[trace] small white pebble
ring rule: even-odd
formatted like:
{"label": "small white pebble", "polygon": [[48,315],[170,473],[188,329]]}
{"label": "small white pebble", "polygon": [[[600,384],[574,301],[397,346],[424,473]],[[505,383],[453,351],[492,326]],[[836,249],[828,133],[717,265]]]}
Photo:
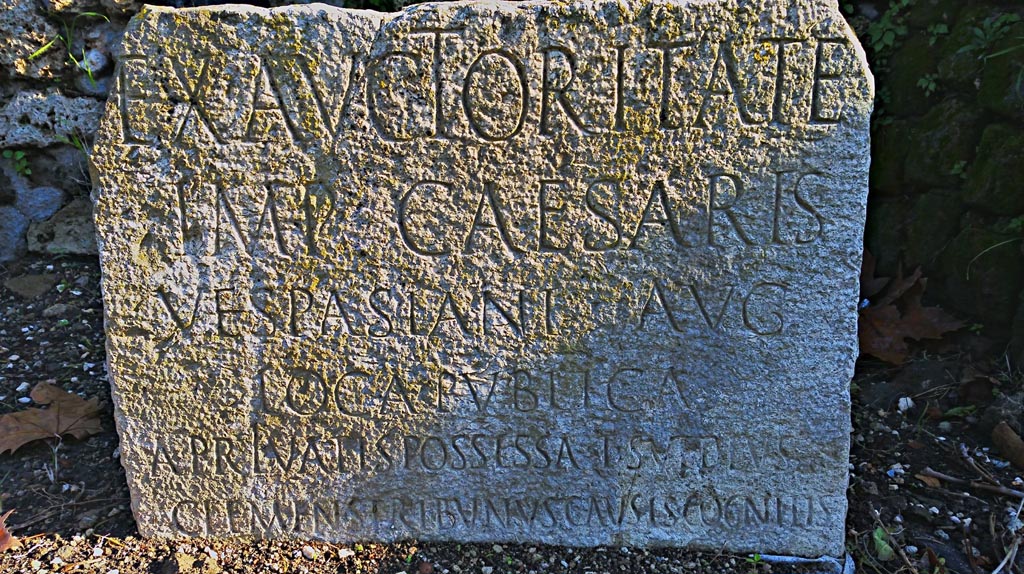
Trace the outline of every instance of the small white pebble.
{"label": "small white pebble", "polygon": [[209,557],[215,561],[216,561],[220,558],[219,557],[218,553],[214,550],[208,547],[204,547],[204,551]]}
{"label": "small white pebble", "polygon": [[496,553],[501,554],[503,551],[503,547],[500,545],[496,544],[492,546],[492,550]]}
{"label": "small white pebble", "polygon": [[901,397],[898,402],[898,412],[902,413],[906,412],[914,407],[914,401],[909,397]]}
{"label": "small white pebble", "polygon": [[481,573],[484,574],[492,574],[494,569],[490,566],[483,566],[481,569]]}
{"label": "small white pebble", "polygon": [[103,549],[98,546],[93,548],[92,553],[93,557],[96,558],[101,557],[103,554]]}
{"label": "small white pebble", "polygon": [[19,403],[24,404],[28,404],[32,402],[32,399],[28,397],[20,397],[18,400]]}
{"label": "small white pebble", "polygon": [[955,516],[950,516],[950,520],[955,524],[960,524],[963,522],[962,521],[959,517]]}
{"label": "small white pebble", "polygon": [[23,382],[16,388],[17,392],[22,393],[26,392],[27,391],[31,388],[31,385],[27,382]]}
{"label": "small white pebble", "polygon": [[18,361],[20,359],[20,355],[15,354],[8,356],[8,360],[12,362]]}
{"label": "small white pebble", "polygon": [[933,506],[928,509],[930,513],[934,515],[939,515],[940,511],[937,507]]}
{"label": "small white pebble", "polygon": [[108,573],[105,574],[120,574],[119,570],[117,569],[112,569],[106,572]]}
{"label": "small white pebble", "polygon": [[302,548],[301,552],[304,557],[309,560],[315,560],[317,557],[317,552],[312,546],[306,545]]}
{"label": "small white pebble", "polygon": [[908,554],[912,555],[917,553],[918,551],[918,547],[912,545],[908,545],[904,547],[904,549]]}
{"label": "small white pebble", "polygon": [[338,551],[339,558],[343,559],[355,556],[356,552],[350,549],[344,548]]}

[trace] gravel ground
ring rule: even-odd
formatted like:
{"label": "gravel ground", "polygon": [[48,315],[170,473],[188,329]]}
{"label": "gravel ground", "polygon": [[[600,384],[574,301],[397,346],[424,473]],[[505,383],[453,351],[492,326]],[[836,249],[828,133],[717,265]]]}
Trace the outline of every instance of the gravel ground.
{"label": "gravel ground", "polygon": [[[444,544],[417,543],[342,545],[296,541],[152,541],[138,538],[121,467],[105,369],[98,263],[92,258],[29,258],[0,271],[0,415],[30,407],[29,389],[46,380],[86,398],[98,397],[104,403],[104,432],[84,440],[42,440],[0,457],[0,510],[15,510],[7,522],[21,546],[0,553],[0,573],[202,574],[237,573],[542,574],[689,573],[785,574],[801,568],[767,564],[755,557],[673,549],[571,548],[536,545]],[[993,426],[1005,420],[1018,430],[1022,409],[1021,376],[1000,361],[987,361],[966,351],[988,347],[976,334],[968,334],[898,367],[862,360],[854,384],[854,441],[847,546],[862,572],[914,574],[991,573],[1015,548],[1024,532],[1018,520],[1024,485],[1019,470],[1003,459],[990,438]],[[1007,560],[1002,573],[1018,571],[1020,560]]]}

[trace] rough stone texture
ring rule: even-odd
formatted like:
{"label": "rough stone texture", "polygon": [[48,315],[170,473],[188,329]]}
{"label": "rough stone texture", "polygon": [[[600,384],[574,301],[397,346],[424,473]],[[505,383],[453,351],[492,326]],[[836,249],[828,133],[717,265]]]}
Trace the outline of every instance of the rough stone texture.
{"label": "rough stone texture", "polygon": [[856,309],[868,170],[871,81],[861,52],[832,1],[720,1],[684,3],[492,3],[419,5],[394,16],[315,5],[268,10],[235,6],[181,11],[147,8],[128,27],[113,95],[93,155],[110,368],[124,461],[140,530],[145,536],[253,536],[392,540],[400,538],[664,545],[808,555],[843,553],[851,374],[856,353]]}
{"label": "rough stone texture", "polygon": [[[946,300],[951,301],[950,309],[963,315],[976,318],[984,325],[996,324],[1008,317],[1013,317],[1019,302],[1006,294],[1019,293],[1024,283],[1024,259],[1020,255],[1021,243],[1017,235],[976,226],[965,226],[943,251],[938,261],[940,270],[945,274],[946,280],[941,287],[945,292]],[[970,293],[975,296],[955,299],[951,296],[959,293]]]}
{"label": "rough stone texture", "polygon": [[992,53],[997,55],[986,60],[979,85],[978,100],[980,104],[995,112],[1018,121],[1024,121],[1024,79],[1021,75],[1021,70],[1024,70],[1024,50],[1020,47],[1024,31],[1024,24],[1016,23],[1011,29],[1006,38],[993,46]]}
{"label": "rough stone texture", "polygon": [[18,190],[15,207],[31,221],[36,222],[45,220],[54,214],[62,205],[64,194],[60,189],[46,187],[28,189],[24,188]]}
{"label": "rough stone texture", "polygon": [[973,159],[984,126],[980,121],[980,114],[970,105],[956,99],[948,99],[932,109],[922,118],[909,142],[904,171],[905,181],[915,186],[932,187],[954,186],[960,182],[961,176],[955,169],[958,164],[962,168]]}
{"label": "rough stone texture", "polygon": [[[0,0],[0,77],[31,78],[52,78],[63,68],[67,54],[59,42],[51,49],[37,58],[29,60],[29,56],[52,40],[60,31],[59,27],[47,20],[34,0]],[[0,119],[0,127],[4,124],[4,120]]]}
{"label": "rough stone texture", "polygon": [[1016,166],[1024,165],[1024,136],[1016,126],[1004,124],[992,124],[985,129],[977,149],[977,158],[966,174],[965,189],[965,201],[983,208],[990,213],[1013,216],[1024,212],[1024,181],[1013,174]]}
{"label": "rough stone texture", "polygon": [[0,263],[14,260],[24,252],[26,247],[26,233],[29,223],[28,218],[12,206],[0,206]]}
{"label": "rough stone texture", "polygon": [[38,253],[85,255],[94,255],[98,253],[96,238],[96,230],[93,223],[92,206],[87,199],[75,199],[61,209],[49,220],[28,225],[27,246],[30,251]]}
{"label": "rough stone texture", "polygon": [[9,169],[13,174],[14,170],[7,165],[4,165],[5,162],[0,161],[0,205],[13,204],[17,197],[19,186],[16,186],[15,181],[8,172]]}
{"label": "rough stone texture", "polygon": [[55,90],[45,91],[20,91],[0,111],[0,148],[27,146],[44,147],[68,141],[74,136],[84,138],[95,130],[102,113],[103,103],[92,98],[84,97],[69,97]]}

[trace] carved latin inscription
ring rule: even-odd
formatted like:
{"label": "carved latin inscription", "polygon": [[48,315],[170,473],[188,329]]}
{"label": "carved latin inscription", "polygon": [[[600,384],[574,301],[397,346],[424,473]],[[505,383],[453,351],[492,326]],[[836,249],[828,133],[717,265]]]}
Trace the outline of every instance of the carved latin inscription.
{"label": "carved latin inscription", "polygon": [[813,556],[842,553],[848,438],[848,383],[856,350],[856,296],[866,187],[871,83],[860,48],[830,1],[715,0],[708,2],[487,3],[422,5],[391,15],[313,5],[269,10],[237,7],[179,10],[146,8],[125,33],[114,93],[93,154],[111,372],[125,464],[141,532],[149,536],[295,536],[338,541],[406,538],[594,544],[670,545]]}

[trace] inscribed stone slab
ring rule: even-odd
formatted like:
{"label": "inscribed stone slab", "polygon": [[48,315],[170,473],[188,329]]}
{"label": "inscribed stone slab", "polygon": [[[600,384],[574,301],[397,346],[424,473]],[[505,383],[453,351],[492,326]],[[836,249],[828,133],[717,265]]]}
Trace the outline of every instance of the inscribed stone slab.
{"label": "inscribed stone slab", "polygon": [[238,6],[182,10],[147,8],[130,23],[93,160],[110,367],[122,453],[140,530],[145,536],[264,536],[326,539],[528,541],[566,544],[665,545],[813,556],[843,553],[851,375],[855,357],[858,275],[867,183],[872,82],[861,50],[832,1],[790,0],[425,4],[390,15],[312,5],[268,10]]}

